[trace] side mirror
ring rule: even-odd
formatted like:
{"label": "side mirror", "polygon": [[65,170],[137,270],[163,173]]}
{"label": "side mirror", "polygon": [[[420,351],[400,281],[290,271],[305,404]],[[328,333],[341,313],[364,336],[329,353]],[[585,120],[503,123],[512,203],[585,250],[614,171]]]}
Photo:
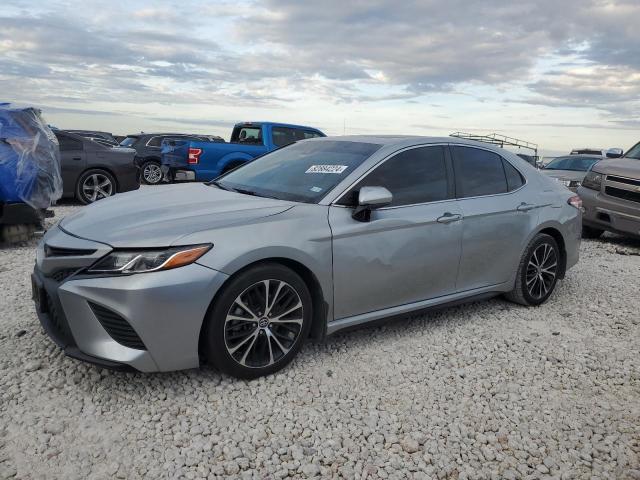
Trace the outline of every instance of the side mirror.
{"label": "side mirror", "polygon": [[351,216],[356,220],[366,222],[370,221],[371,211],[391,204],[393,196],[389,190],[383,187],[362,187],[359,192],[358,197],[358,205]]}
{"label": "side mirror", "polygon": [[623,149],[619,148],[611,148],[606,151],[606,157],[609,158],[619,158],[623,156]]}

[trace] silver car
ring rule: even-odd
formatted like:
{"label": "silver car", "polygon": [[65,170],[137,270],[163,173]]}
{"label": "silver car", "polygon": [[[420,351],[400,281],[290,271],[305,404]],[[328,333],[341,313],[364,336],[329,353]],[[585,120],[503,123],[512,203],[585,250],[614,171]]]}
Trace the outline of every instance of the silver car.
{"label": "silver car", "polygon": [[504,294],[507,298],[524,305],[538,306],[549,298],[556,284],[578,260],[581,225],[581,199],[510,152],[482,144],[451,138],[353,136],[305,140],[268,154],[209,183],[159,187],[102,200],[67,217],[47,233],[38,248],[32,286],[38,315],[47,333],[71,356],[112,368],[131,368],[141,371],[167,371],[197,367],[205,360],[232,376],[251,378],[275,372],[290,362],[307,338],[320,339],[346,328],[430,308]]}

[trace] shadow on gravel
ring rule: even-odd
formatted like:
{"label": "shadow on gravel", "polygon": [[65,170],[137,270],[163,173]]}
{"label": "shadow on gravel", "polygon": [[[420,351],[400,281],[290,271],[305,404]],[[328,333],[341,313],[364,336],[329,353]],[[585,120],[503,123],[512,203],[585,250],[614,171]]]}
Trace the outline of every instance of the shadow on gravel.
{"label": "shadow on gravel", "polygon": [[609,244],[621,247],[628,248],[632,248],[637,249],[640,254],[640,238],[629,237],[606,232],[601,239],[595,241],[602,244]]}
{"label": "shadow on gravel", "polygon": [[[382,344],[388,339],[414,335],[416,329],[427,328],[457,328],[471,322],[481,321],[483,317],[498,315],[505,311],[521,308],[498,297],[492,299],[434,310],[420,312],[410,315],[387,318],[371,323],[346,329],[329,337],[325,342],[307,343],[302,349],[293,363],[282,371],[285,375],[292,368],[305,368],[306,357],[328,355],[336,348],[343,348],[346,343],[349,348],[356,349],[363,345]],[[203,389],[220,385],[229,386],[265,381],[265,379],[241,380],[226,376],[209,364],[203,364],[201,368],[175,372],[158,372],[152,373],[109,371],[100,367],[84,363],[65,357],[62,362],[75,362],[78,374],[99,382],[101,389],[127,403],[138,401],[128,395],[134,386],[144,385],[145,392],[156,398],[179,398],[189,394],[195,383],[200,385]],[[78,381],[75,387],[85,390],[88,394],[96,388],[94,382]]]}

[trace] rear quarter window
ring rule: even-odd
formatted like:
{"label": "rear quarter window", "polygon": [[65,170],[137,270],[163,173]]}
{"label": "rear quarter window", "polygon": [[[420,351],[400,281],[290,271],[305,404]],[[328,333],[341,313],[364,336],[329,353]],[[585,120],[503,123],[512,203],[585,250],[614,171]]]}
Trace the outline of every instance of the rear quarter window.
{"label": "rear quarter window", "polygon": [[457,146],[452,148],[453,154],[453,161],[456,180],[456,197],[463,198],[499,194],[508,192],[507,180],[501,157],[493,152],[472,147],[463,147]]}
{"label": "rear quarter window", "polygon": [[508,191],[512,191],[516,190],[522,186],[525,182],[524,178],[516,168],[509,162],[504,159],[502,159],[506,177],[507,183]]}

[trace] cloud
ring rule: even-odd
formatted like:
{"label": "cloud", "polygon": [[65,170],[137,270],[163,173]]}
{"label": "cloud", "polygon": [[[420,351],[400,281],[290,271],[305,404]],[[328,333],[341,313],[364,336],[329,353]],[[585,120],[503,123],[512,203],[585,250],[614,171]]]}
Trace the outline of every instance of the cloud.
{"label": "cloud", "polygon": [[430,104],[436,95],[457,95],[461,102],[473,103],[505,100],[560,109],[587,107],[603,113],[611,126],[636,125],[640,90],[640,37],[637,33],[640,4],[637,0],[489,0],[481,2],[470,0],[406,0],[400,4],[391,0],[327,0],[318,5],[294,0],[257,0],[240,5],[229,1],[209,4],[193,0],[145,2],[113,1],[108,8],[96,0],[38,2],[34,0],[9,0],[0,17],[0,91],[10,99],[46,104],[95,102],[124,104],[197,105],[240,108],[294,108],[297,102],[312,100],[335,106]]}
{"label": "cloud", "polygon": [[635,70],[630,67],[590,66],[549,73],[542,79],[530,85],[530,90],[539,96],[527,99],[526,103],[536,103],[553,107],[592,108],[601,110],[609,114],[613,122],[638,118],[640,110],[640,70]]}

